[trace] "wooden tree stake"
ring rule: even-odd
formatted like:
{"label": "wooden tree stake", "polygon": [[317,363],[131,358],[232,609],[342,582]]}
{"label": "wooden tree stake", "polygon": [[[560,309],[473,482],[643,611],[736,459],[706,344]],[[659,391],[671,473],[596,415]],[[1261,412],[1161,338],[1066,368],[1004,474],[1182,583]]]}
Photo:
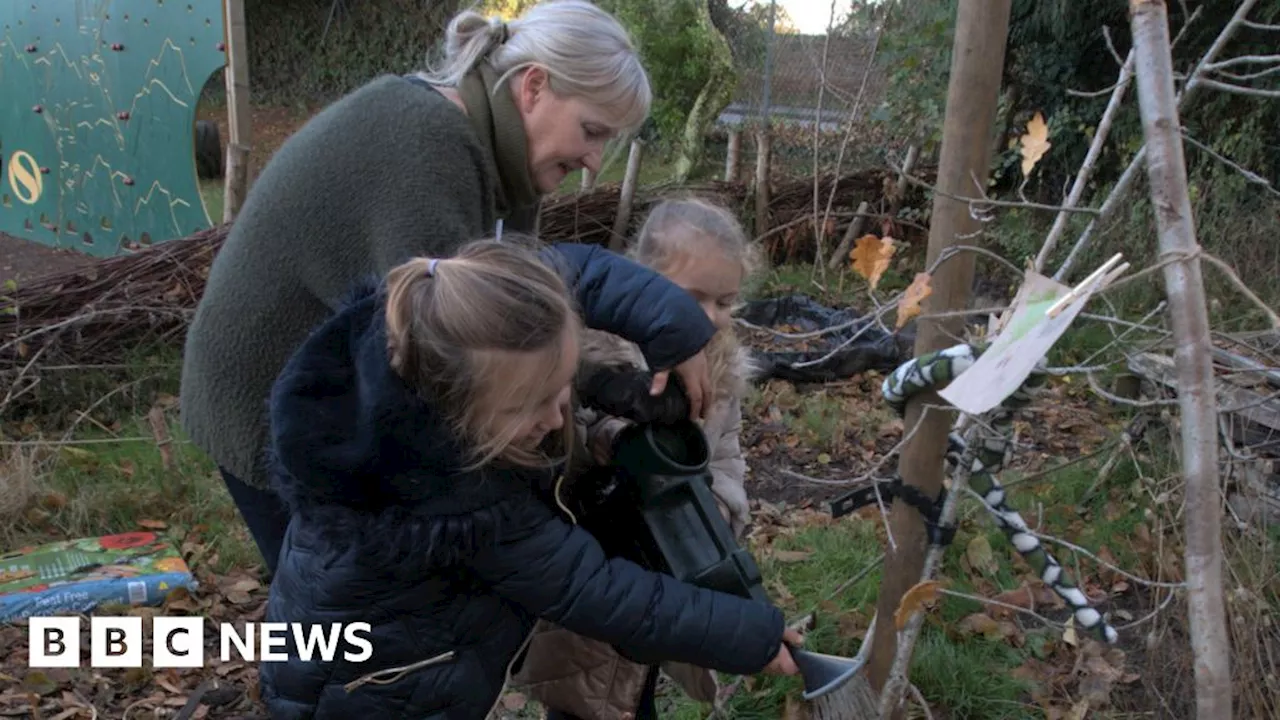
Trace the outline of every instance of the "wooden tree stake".
{"label": "wooden tree stake", "polygon": [[724,174],[723,178],[725,182],[735,182],[738,178],[738,171],[740,155],[742,132],[736,129],[729,133]]}
{"label": "wooden tree stake", "polygon": [[755,217],[754,234],[758,238],[769,232],[769,221],[771,146],[770,130],[766,123],[757,133],[757,149],[755,186]]}
{"label": "wooden tree stake", "polygon": [[[1011,0],[959,0],[936,192],[934,199],[926,265],[933,265],[944,250],[960,242],[959,237],[979,231],[980,223],[971,216],[967,202],[951,198],[973,196],[975,178],[984,183],[989,174],[993,128],[1007,39]],[[884,689],[897,651],[894,617],[904,593],[920,579],[928,545],[920,513],[907,503],[895,503],[890,513],[890,528],[897,546],[887,552],[877,606],[877,621],[873,638],[869,672],[873,687]],[[910,430],[921,424],[902,449],[898,470],[905,482],[918,487],[927,497],[937,497],[942,484],[946,443],[954,413],[935,410],[925,413],[925,406],[944,404],[933,390],[909,402],[903,424]],[[974,254],[960,253],[939,267],[932,279],[933,292],[927,300],[926,315],[965,308],[974,275]],[[963,329],[963,317],[920,320],[915,350],[916,357],[951,345]],[[891,717],[902,717],[902,704],[889,708]]]}
{"label": "wooden tree stake", "polygon": [[226,51],[227,59],[225,78],[229,125],[224,192],[223,223],[230,223],[236,217],[248,191],[249,181],[249,153],[251,133],[251,117],[247,45],[244,12],[244,0],[225,0]]}
{"label": "wooden tree stake", "polygon": [[609,243],[609,249],[619,252],[624,246],[627,236],[627,230],[638,183],[643,151],[643,141],[637,138],[632,141],[619,200],[618,208]]}

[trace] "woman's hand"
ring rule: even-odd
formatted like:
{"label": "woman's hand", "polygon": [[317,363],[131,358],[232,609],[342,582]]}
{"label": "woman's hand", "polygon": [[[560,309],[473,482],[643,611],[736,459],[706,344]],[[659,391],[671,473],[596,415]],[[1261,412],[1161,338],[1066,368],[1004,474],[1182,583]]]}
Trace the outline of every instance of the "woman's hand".
{"label": "woman's hand", "polygon": [[803,638],[796,630],[788,628],[784,631],[783,642],[776,656],[763,670],[763,674],[788,675],[797,675],[799,671],[788,649],[788,645],[797,646],[803,645]]}
{"label": "woman's hand", "polygon": [[[690,405],[690,419],[703,419],[710,404],[707,400],[711,395],[709,366],[705,352],[700,350],[698,353],[674,368],[681,380]],[[656,397],[662,394],[667,386],[670,370],[664,370],[655,373],[650,391],[651,395]]]}

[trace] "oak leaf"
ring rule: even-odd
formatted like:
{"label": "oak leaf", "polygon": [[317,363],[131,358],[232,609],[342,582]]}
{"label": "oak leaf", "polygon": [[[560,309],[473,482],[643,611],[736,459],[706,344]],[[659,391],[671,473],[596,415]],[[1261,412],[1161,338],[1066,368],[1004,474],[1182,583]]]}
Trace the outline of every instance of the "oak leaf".
{"label": "oak leaf", "polygon": [[896,328],[901,329],[913,318],[922,312],[921,302],[933,292],[930,284],[931,276],[927,273],[916,273],[911,285],[904,292],[898,304],[897,313]]}
{"label": "oak leaf", "polygon": [[896,248],[893,239],[889,237],[878,238],[874,235],[868,233],[859,239],[850,254],[853,270],[868,281],[870,288],[874,290],[877,286],[883,274],[888,268]]}
{"label": "oak leaf", "polygon": [[923,610],[925,605],[935,602],[938,596],[938,591],[942,584],[938,581],[928,580],[916,584],[904,594],[895,613],[895,625],[898,630],[904,629],[906,624],[915,613]]}
{"label": "oak leaf", "polygon": [[1048,140],[1048,129],[1041,113],[1037,112],[1027,125],[1027,133],[1021,136],[1020,140],[1022,160],[1021,170],[1024,176],[1029,176],[1034,167],[1050,148],[1051,144]]}

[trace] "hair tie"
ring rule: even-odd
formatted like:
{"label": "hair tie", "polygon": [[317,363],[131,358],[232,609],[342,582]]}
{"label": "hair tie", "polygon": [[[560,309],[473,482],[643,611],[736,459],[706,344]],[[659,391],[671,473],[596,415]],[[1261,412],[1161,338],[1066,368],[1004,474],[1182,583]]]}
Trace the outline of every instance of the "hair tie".
{"label": "hair tie", "polygon": [[434,277],[436,272],[439,261],[437,258],[433,258],[428,261],[428,266],[426,272],[427,277]]}
{"label": "hair tie", "polygon": [[491,21],[491,30],[497,30],[492,34],[496,45],[501,45],[506,43],[509,38],[509,28],[507,23],[499,18],[493,18]]}

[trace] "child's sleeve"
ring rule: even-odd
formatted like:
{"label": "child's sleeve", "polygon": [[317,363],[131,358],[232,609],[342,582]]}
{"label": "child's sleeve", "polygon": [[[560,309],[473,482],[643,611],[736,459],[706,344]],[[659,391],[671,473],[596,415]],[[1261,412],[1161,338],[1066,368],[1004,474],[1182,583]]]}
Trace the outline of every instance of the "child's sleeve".
{"label": "child's sleeve", "polygon": [[508,511],[502,521],[503,535],[491,546],[475,552],[470,563],[476,575],[498,593],[536,615],[579,634],[613,644],[632,657],[683,662],[732,674],[756,674],[763,670],[779,651],[785,624],[781,611],[768,604],[696,587],[619,558],[607,558],[598,542],[586,531],[563,521],[539,503],[527,502]]}
{"label": "child's sleeve", "polygon": [[710,341],[717,330],[693,297],[659,273],[623,256],[596,245],[561,243],[546,247],[547,257],[562,273],[582,312],[586,326],[619,336],[638,345],[650,367],[659,370],[672,368],[696,354]]}

